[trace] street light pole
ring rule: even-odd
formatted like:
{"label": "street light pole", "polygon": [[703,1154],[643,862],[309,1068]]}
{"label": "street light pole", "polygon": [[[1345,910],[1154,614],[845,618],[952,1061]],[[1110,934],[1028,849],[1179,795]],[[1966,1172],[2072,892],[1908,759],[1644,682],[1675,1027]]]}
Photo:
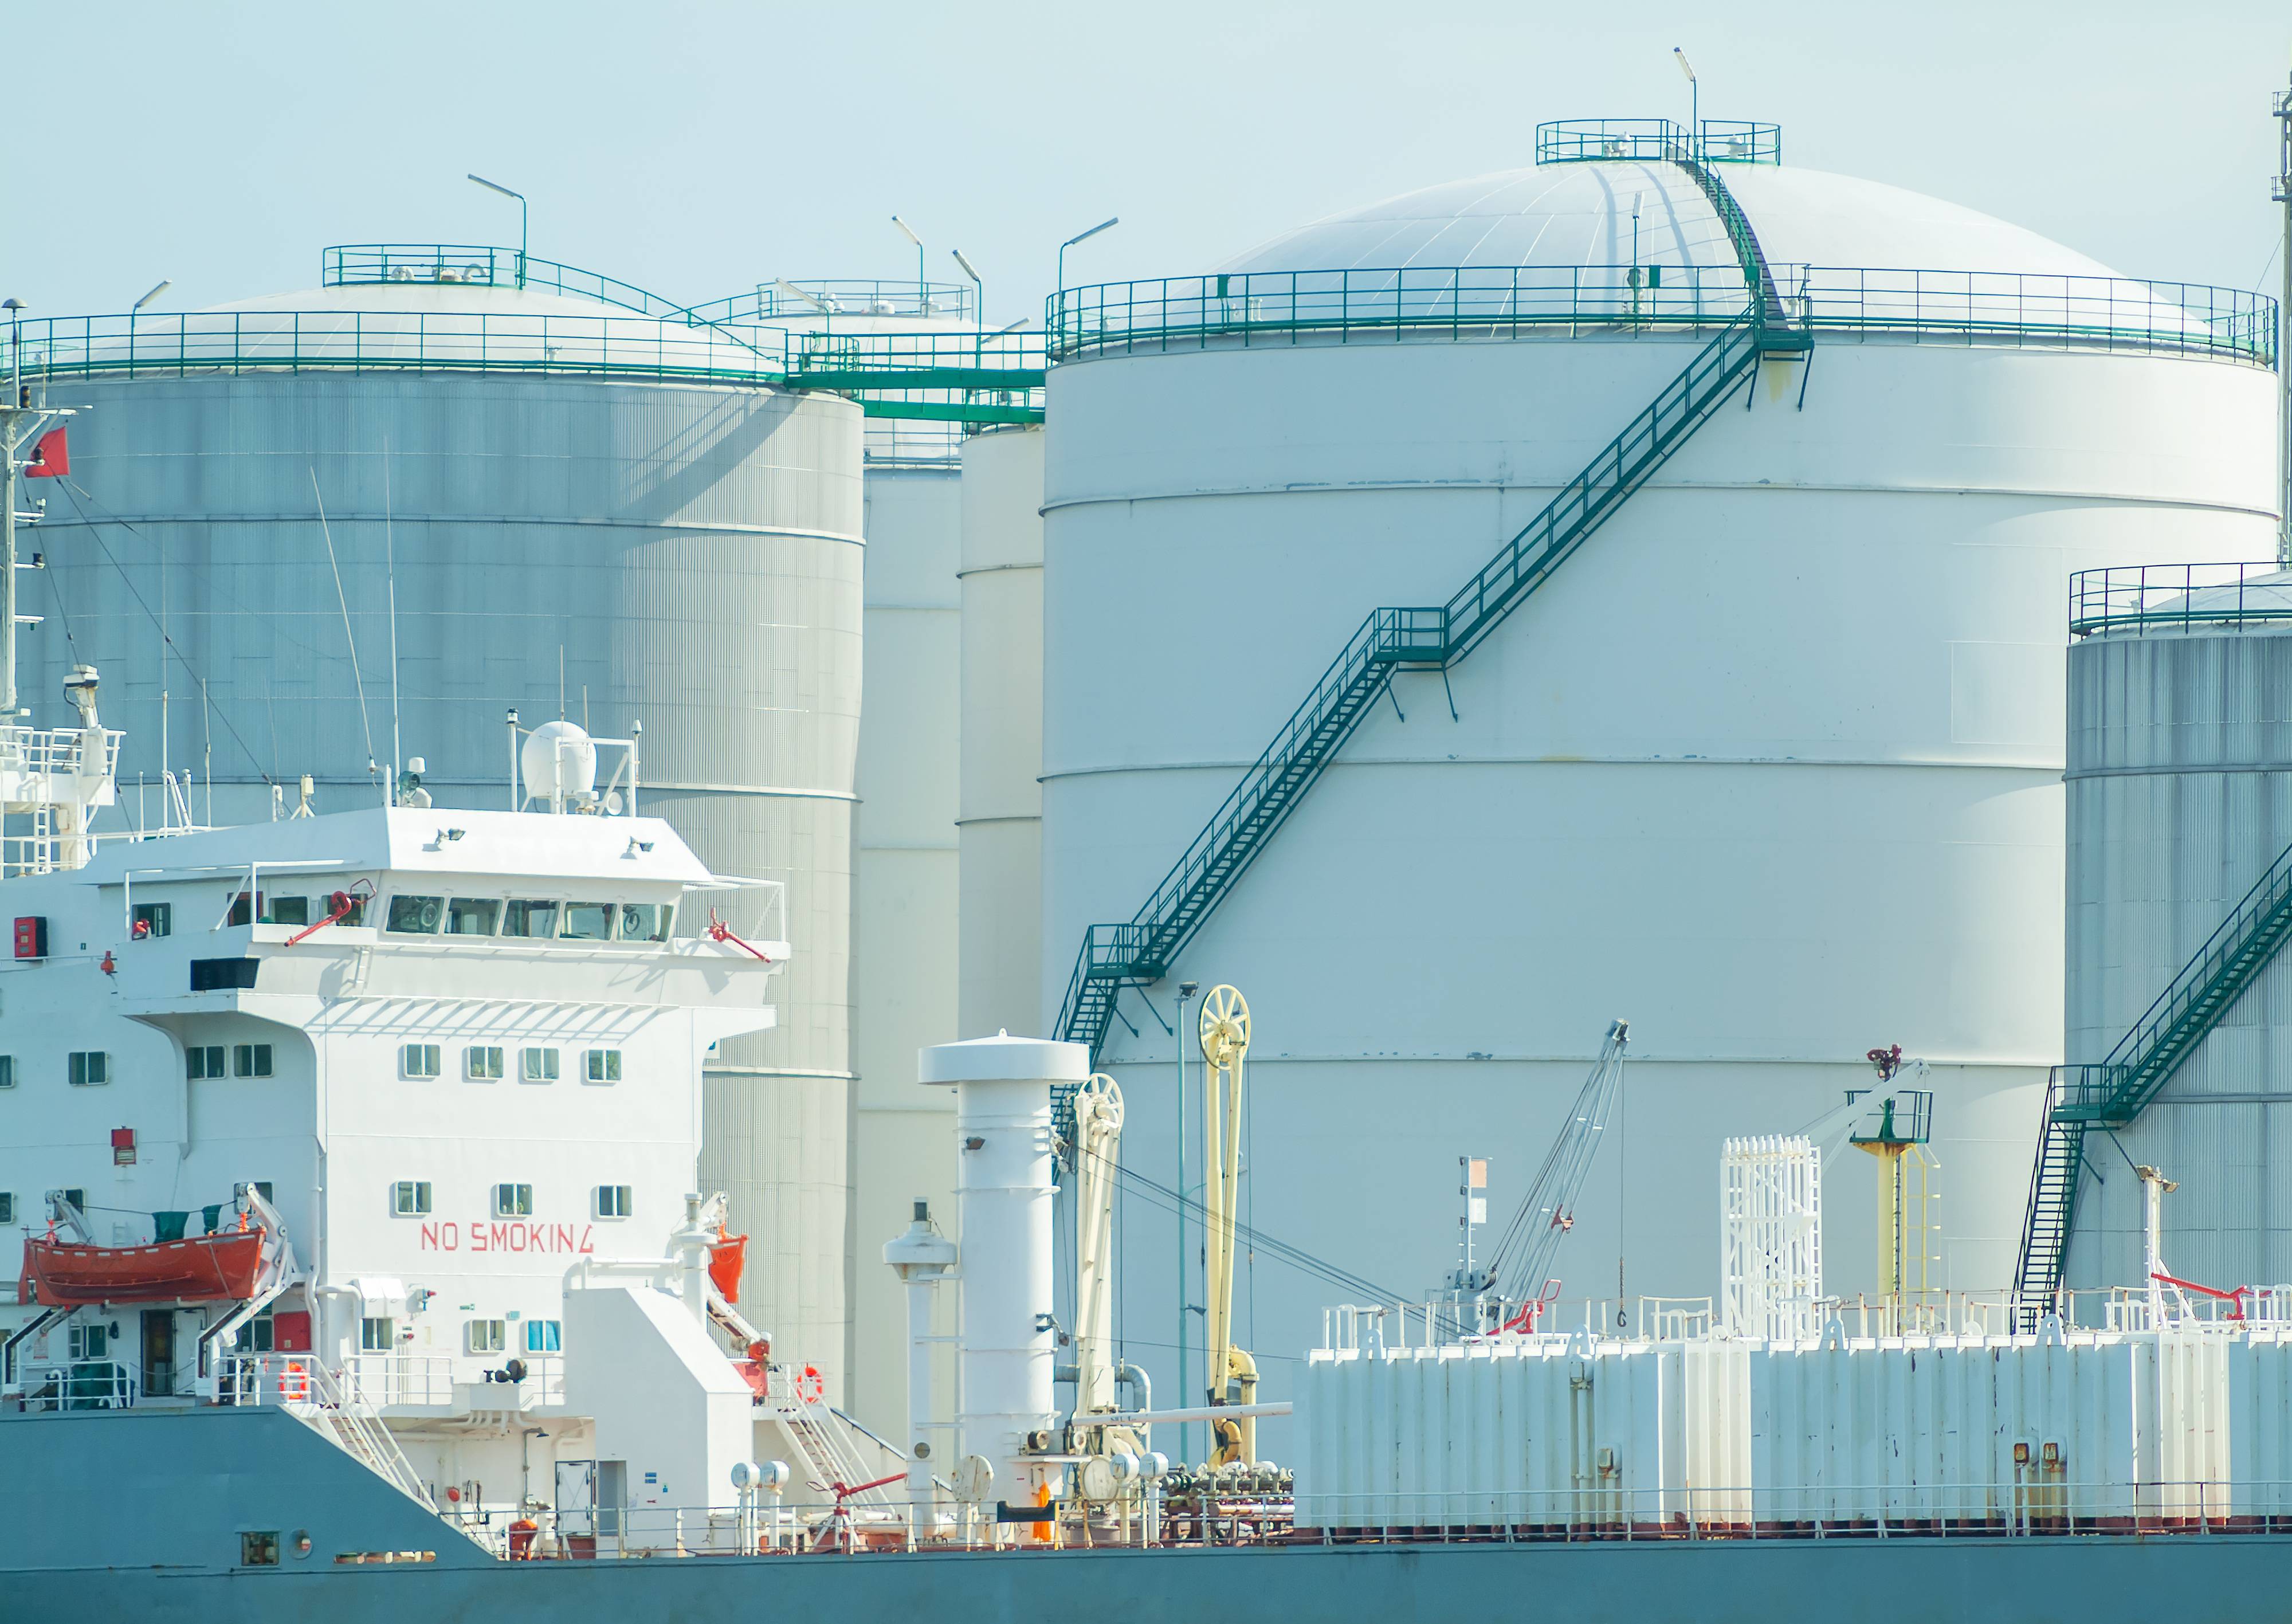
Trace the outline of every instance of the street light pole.
{"label": "street light pole", "polygon": [[918,259],[918,313],[922,314],[925,303],[926,276],[924,246],[922,238],[897,214],[891,217],[893,223],[916,249]]}
{"label": "street light pole", "polygon": [[1674,55],[1691,85],[1691,109],[1689,148],[1691,154],[1699,161],[1701,154],[1699,109],[1699,81],[1683,48],[1675,47]]}
{"label": "street light pole", "polygon": [[2283,510],[2280,528],[2279,562],[2292,566],[2292,371],[2288,371],[2285,340],[2292,337],[2292,87],[2275,99],[2273,110],[2280,124],[2280,174],[2273,190],[2274,199],[2283,205],[2285,212],[2284,239],[2280,252],[2283,261],[2282,295],[2278,311],[2280,326],[2277,364],[2282,384],[2280,392],[2279,456],[2279,497]]}
{"label": "street light pole", "polygon": [[1119,217],[1111,217],[1067,239],[1061,244],[1058,252],[1057,287],[1061,290],[1064,289],[1063,257],[1067,249],[1118,224]]}
{"label": "street light pole", "polygon": [[472,174],[467,174],[466,178],[493,191],[513,198],[519,202],[521,212],[521,242],[515,273],[515,287],[522,290],[527,280],[528,221],[528,202],[523,194]]}
{"label": "street light pole", "polygon": [[974,323],[974,368],[981,364],[983,352],[984,322],[985,319],[983,279],[966,256],[957,249],[952,251],[953,256],[967,277],[973,281],[976,291],[977,308]]}
{"label": "street light pole", "polygon": [[[1186,1376],[1187,1328],[1187,1298],[1186,1148],[1189,1118],[1186,1103],[1186,1009],[1199,983],[1184,981],[1178,990],[1176,1031],[1177,1086],[1176,1139],[1178,1201],[1176,1207],[1178,1241],[1176,1362],[1177,1391],[1182,1394],[1189,1391]],[[1186,1460],[1191,1426],[1182,1421],[1178,1426],[1178,1458],[1182,1465]]]}

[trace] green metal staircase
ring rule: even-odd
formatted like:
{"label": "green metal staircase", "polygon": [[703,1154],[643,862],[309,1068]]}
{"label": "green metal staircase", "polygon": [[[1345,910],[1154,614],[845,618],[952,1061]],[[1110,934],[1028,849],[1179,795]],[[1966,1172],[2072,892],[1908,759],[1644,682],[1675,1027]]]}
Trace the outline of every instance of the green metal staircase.
{"label": "green metal staircase", "polygon": [[2056,1068],[2049,1083],[2042,1138],[2033,1176],[2015,1281],[2021,1319],[2032,1326],[2059,1289],[2073,1227],[2085,1136],[2089,1128],[2116,1129],[2134,1122],[2292,934],[2292,847],[2285,849],[2102,1063]]}
{"label": "green metal staircase", "polygon": [[1770,351],[1803,348],[1800,333],[1768,330],[1757,303],[1720,332],[1604,449],[1443,605],[1374,610],[1130,922],[1091,925],[1072,970],[1056,1029],[1060,1038],[1101,1050],[1122,988],[1151,983],[1160,977],[1330,763],[1400,669],[1447,667],[1465,657],[1574,553],[1714,412]]}

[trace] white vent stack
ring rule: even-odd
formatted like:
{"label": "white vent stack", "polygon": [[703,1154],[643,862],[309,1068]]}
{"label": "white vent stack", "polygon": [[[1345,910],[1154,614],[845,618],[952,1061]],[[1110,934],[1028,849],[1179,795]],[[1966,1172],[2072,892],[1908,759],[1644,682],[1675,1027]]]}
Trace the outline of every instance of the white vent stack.
{"label": "white vent stack", "polygon": [[1003,1035],[925,1048],[920,1055],[920,1081],[956,1089],[958,1220],[962,1250],[960,1331],[961,1449],[988,1459],[995,1471],[993,1494],[1010,1505],[1031,1504],[1048,1468],[1028,1462],[1029,1435],[1055,1425],[1051,1092],[1053,1083],[1082,1084],[1091,1074],[1083,1046]]}
{"label": "white vent stack", "polygon": [[1817,1335],[1821,1284],[1820,1152],[1807,1136],[1767,1136],[1727,1139],[1721,1159],[1721,1325],[1733,1336],[1764,1339],[1792,1339]]}

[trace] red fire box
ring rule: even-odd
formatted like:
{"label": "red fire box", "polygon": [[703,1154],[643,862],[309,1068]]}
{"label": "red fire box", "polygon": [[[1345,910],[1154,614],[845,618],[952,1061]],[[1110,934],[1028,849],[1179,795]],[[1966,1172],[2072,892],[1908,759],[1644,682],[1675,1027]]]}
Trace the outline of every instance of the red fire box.
{"label": "red fire box", "polygon": [[44,958],[47,955],[47,922],[44,917],[20,917],[13,920],[13,937],[14,957],[19,959]]}

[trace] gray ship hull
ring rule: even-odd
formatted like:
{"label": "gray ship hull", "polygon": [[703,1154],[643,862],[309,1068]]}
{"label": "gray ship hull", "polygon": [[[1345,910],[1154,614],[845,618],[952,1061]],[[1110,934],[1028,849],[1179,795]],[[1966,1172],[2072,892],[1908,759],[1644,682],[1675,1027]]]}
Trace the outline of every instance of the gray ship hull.
{"label": "gray ship hull", "polygon": [[[1646,1624],[1653,1619],[1765,1624],[1784,1606],[1819,1606],[1827,1624],[1933,1624],[1934,1620],[2088,1624],[2097,1618],[2169,1617],[2177,1624],[2248,1623],[2292,1612],[2278,1602],[2292,1572],[2292,1536],[2260,1534],[1684,1540],[1602,1543],[1295,1546],[1225,1549],[944,1552],[500,1563],[287,1414],[211,1409],[0,1418],[0,1510],[10,1535],[0,1560],[0,1619],[129,1618],[139,1623],[538,1624],[545,1620],[713,1624],[735,1617],[1037,1623],[1084,1605],[1101,1624],[1357,1618],[1384,1623],[1547,1614],[1581,1624]],[[312,1552],[262,1569],[239,1567],[241,1534],[251,1530],[308,1531]],[[429,1563],[339,1565],[338,1553],[430,1549]]]}

